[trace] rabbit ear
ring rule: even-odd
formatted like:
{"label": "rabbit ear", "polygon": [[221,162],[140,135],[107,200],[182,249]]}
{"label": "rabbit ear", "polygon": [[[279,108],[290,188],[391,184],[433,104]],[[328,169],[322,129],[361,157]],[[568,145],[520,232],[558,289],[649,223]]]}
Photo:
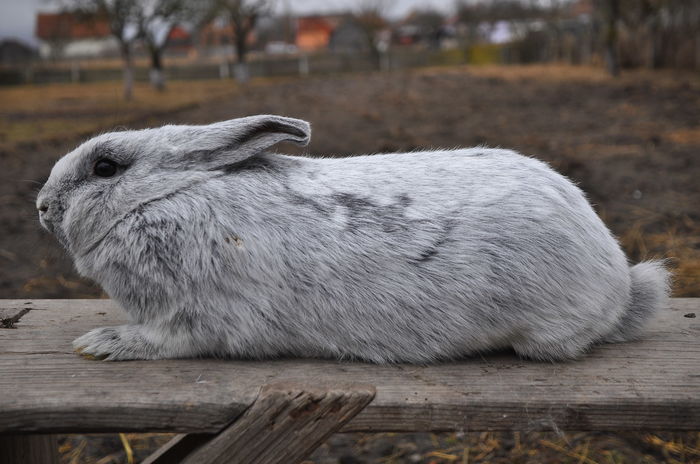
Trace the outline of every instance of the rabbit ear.
{"label": "rabbit ear", "polygon": [[177,133],[177,144],[185,158],[187,165],[215,169],[221,166],[239,162],[244,160],[282,141],[289,141],[302,145],[307,145],[310,139],[310,124],[302,120],[271,115],[259,115],[220,122],[205,126],[180,126],[184,131]]}

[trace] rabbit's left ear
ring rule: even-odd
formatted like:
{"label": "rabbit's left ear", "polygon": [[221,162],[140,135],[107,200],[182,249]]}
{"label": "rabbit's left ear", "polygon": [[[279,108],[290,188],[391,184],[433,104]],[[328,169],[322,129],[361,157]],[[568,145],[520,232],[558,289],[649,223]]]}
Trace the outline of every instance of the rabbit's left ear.
{"label": "rabbit's left ear", "polygon": [[242,161],[273,146],[279,142],[288,141],[303,145],[307,145],[310,139],[310,123],[297,119],[271,115],[261,115],[230,120],[203,126],[170,126],[165,129],[173,132],[172,142],[176,144],[187,165],[193,167],[212,169]]}

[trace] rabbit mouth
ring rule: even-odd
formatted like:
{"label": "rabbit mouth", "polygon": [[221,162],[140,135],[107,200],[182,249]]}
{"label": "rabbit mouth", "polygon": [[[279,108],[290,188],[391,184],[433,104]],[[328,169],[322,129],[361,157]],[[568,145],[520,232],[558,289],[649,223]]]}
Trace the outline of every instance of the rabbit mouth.
{"label": "rabbit mouth", "polygon": [[41,226],[49,232],[52,233],[54,228],[53,223],[52,223],[41,214],[40,213],[39,218],[39,219]]}
{"label": "rabbit mouth", "polygon": [[40,215],[39,221],[43,228],[56,237],[60,244],[67,250],[69,250],[68,240],[65,234],[61,228],[56,226],[51,220]]}
{"label": "rabbit mouth", "polygon": [[56,232],[57,228],[54,222],[44,214],[40,214],[39,216],[39,220],[42,227],[50,233],[56,235]]}

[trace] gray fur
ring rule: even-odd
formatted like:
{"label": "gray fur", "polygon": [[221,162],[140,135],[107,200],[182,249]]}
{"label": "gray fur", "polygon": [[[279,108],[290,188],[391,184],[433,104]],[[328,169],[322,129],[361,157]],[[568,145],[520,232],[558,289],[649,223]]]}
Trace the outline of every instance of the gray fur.
{"label": "gray fur", "polygon": [[[507,150],[485,148],[351,157],[340,159],[314,159],[272,154],[265,150],[283,140],[306,144],[311,133],[307,122],[274,116],[256,116],[204,126],[175,126],[98,135],[58,161],[37,200],[42,224],[60,238],[81,274],[95,280],[129,313],[129,325],[95,329],[73,343],[84,354],[112,360],[199,357],[267,358],[281,356],[348,358],[379,362],[429,362],[463,357],[482,351],[511,347],[522,356],[546,360],[574,358],[599,341],[625,341],[638,335],[645,321],[665,303],[668,272],[654,261],[630,268],[620,247],[576,186],[541,162]],[[99,158],[112,158],[122,166],[114,177],[100,179],[91,172]]]}

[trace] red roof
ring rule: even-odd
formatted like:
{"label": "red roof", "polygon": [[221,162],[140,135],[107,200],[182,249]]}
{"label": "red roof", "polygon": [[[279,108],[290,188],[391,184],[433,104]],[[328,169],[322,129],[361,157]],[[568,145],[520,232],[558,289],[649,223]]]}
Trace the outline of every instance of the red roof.
{"label": "red roof", "polygon": [[332,34],[342,19],[342,16],[308,16],[297,18],[296,43],[297,47],[304,51],[312,51],[327,48]]}
{"label": "red roof", "polygon": [[190,35],[188,31],[187,31],[183,28],[179,26],[175,26],[171,31],[168,37],[171,40],[186,40],[190,39]]}
{"label": "red roof", "polygon": [[[96,17],[81,18],[71,13],[39,13],[37,16],[36,31],[36,36],[43,40],[70,39],[103,38],[110,36],[111,32],[107,20]],[[180,26],[175,26],[170,33],[169,39],[177,41],[187,41],[190,37],[190,33]]]}
{"label": "red roof", "polygon": [[110,30],[108,22],[104,19],[92,18],[81,19],[70,13],[40,13],[37,15],[36,30],[36,36],[42,40],[98,38],[103,38],[110,35]]}
{"label": "red roof", "polygon": [[297,19],[297,32],[301,34],[312,32],[321,32],[329,34],[335,29],[335,24],[330,20],[324,17],[318,16],[311,16],[309,17],[301,17]]}

